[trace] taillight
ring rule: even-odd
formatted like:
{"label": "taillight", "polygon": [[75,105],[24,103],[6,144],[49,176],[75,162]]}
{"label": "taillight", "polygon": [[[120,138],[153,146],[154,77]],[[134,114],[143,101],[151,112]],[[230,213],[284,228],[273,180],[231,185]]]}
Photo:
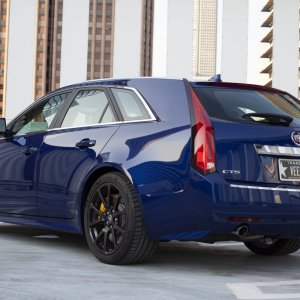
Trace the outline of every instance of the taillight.
{"label": "taillight", "polygon": [[192,161],[193,165],[199,169],[204,173],[210,173],[216,171],[215,162],[215,147],[213,127],[209,117],[206,112],[204,108],[201,104],[195,92],[190,85],[190,90],[192,99],[193,111],[193,123],[192,132],[193,148]]}

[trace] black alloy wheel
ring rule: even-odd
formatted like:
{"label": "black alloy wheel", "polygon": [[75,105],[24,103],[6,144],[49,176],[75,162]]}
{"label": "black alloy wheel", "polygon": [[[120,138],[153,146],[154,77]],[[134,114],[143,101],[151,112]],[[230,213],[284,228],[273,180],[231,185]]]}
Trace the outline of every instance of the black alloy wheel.
{"label": "black alloy wheel", "polygon": [[93,185],[88,195],[85,207],[84,225],[86,239],[89,246],[94,255],[100,260],[105,263],[112,264],[123,264],[138,263],[144,260],[152,254],[156,248],[158,243],[155,241],[151,241],[147,238],[142,218],[141,212],[137,195],[130,182],[125,176],[116,172],[103,175]]}
{"label": "black alloy wheel", "polygon": [[105,183],[98,188],[93,201],[89,205],[88,222],[89,220],[89,233],[94,242],[103,254],[110,254],[115,252],[121,244],[125,236],[126,224],[126,214],[125,210],[124,197],[115,185],[111,183]]}

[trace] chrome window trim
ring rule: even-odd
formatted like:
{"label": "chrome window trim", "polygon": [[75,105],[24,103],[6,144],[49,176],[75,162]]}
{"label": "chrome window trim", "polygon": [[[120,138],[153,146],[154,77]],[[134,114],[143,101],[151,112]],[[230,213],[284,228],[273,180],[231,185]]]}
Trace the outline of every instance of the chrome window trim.
{"label": "chrome window trim", "polygon": [[48,132],[69,129],[73,129],[89,127],[98,127],[114,125],[119,125],[131,123],[136,123],[143,122],[141,123],[153,122],[153,120],[148,119],[144,119],[142,120],[124,121],[119,121],[103,123],[98,123],[87,125],[83,125],[71,127],[64,127],[54,128],[46,130]]}
{"label": "chrome window trim", "polygon": [[111,125],[120,125],[124,122],[120,121],[115,121],[117,122],[98,123],[91,124],[87,125],[83,125],[70,127],[62,127],[54,128],[46,130],[47,132],[63,130],[75,129],[79,128],[92,127],[103,127]]}
{"label": "chrome window trim", "polygon": [[[74,129],[88,127],[92,127],[114,125],[128,124],[135,123],[144,123],[157,121],[157,119],[145,100],[140,93],[136,89],[132,87],[112,85],[103,85],[98,86],[91,87],[91,88],[95,89],[100,88],[116,88],[130,90],[134,92],[142,103],[150,117],[151,118],[134,120],[124,121],[119,121],[104,123],[98,123],[85,125],[70,127],[65,127],[53,128],[42,131],[31,132],[29,133],[28,134],[33,134],[40,132],[50,132],[54,131]],[[84,89],[88,87],[84,86],[82,87],[78,87],[78,90]],[[15,135],[12,137],[20,137],[26,135],[25,133],[24,135]],[[0,137],[0,140],[7,138],[5,137]],[[43,96],[39,101],[41,101],[45,97]],[[28,108],[27,108],[23,111],[25,112]],[[74,90],[76,89],[75,87]]]}
{"label": "chrome window trim", "polygon": [[286,147],[282,146],[264,145],[255,145],[256,150],[258,155],[268,155],[281,156],[285,156],[300,157],[300,148],[298,147]]}
{"label": "chrome window trim", "polygon": [[233,188],[247,189],[258,190],[278,191],[291,192],[300,192],[300,189],[282,188],[278,187],[274,188],[269,187],[253,186],[242,185],[230,184],[230,187]]}
{"label": "chrome window trim", "polygon": [[155,120],[151,119],[140,119],[138,120],[132,120],[126,121],[122,121],[122,124],[138,123],[145,123],[149,122],[150,123],[158,120],[154,119]]}
{"label": "chrome window trim", "polygon": [[[72,127],[56,128],[49,129],[42,131],[31,132],[26,134],[20,135],[15,135],[12,137],[21,137],[27,135],[44,132],[60,131],[64,130],[77,129],[89,127],[102,127],[114,125],[118,125],[136,123],[150,123],[154,121],[155,120],[148,119],[144,119],[142,120],[124,121],[120,121],[103,123],[99,123],[87,125],[76,126]],[[5,137],[0,137],[0,140],[5,139],[7,138]]]}

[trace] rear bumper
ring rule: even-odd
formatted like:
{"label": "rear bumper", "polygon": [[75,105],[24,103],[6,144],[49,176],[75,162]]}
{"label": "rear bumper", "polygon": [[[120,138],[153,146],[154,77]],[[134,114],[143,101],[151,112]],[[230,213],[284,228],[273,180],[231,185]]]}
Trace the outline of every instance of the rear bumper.
{"label": "rear bumper", "polygon": [[300,188],[291,187],[287,188],[265,185],[246,187],[246,182],[229,182],[216,172],[203,176],[191,168],[190,177],[179,186],[177,190],[172,192],[146,193],[142,194],[143,211],[148,237],[154,240],[202,240],[207,237],[218,236],[220,240],[234,239],[232,232],[240,225],[245,222],[232,221],[232,217],[249,218],[257,218],[259,222],[246,222],[249,228],[248,236],[276,236],[281,238],[300,237]]}
{"label": "rear bumper", "polygon": [[219,234],[223,234],[228,235],[237,227],[242,224],[246,224],[249,228],[249,236],[263,235],[268,236],[275,236],[279,238],[300,237],[300,187],[293,187],[254,185],[247,185],[243,183],[227,183],[223,185],[214,185],[214,193],[215,197],[212,212],[212,232]]}
{"label": "rear bumper", "polygon": [[[265,207],[262,209],[254,208],[256,209],[251,209],[243,207],[238,207],[233,210],[227,208],[223,209],[216,207],[213,212],[213,221],[212,232],[214,233],[227,235],[232,233],[237,227],[243,224],[247,225],[249,229],[248,236],[255,236],[259,235],[270,236],[275,236],[279,238],[285,238],[300,237],[300,213],[296,213],[292,211],[286,213],[277,211],[275,212],[273,208]],[[250,218],[255,220],[254,222],[240,221],[229,221],[234,218]]]}

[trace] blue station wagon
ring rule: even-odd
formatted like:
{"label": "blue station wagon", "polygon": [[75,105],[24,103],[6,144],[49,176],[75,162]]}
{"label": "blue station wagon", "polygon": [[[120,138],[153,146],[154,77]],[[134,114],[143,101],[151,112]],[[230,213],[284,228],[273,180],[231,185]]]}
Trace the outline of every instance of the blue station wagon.
{"label": "blue station wagon", "polygon": [[4,222],[35,226],[85,235],[87,243],[95,256],[104,263],[115,264],[140,263],[152,254],[161,240],[197,241],[210,243],[226,240],[242,241],[253,252],[265,255],[281,255],[293,253],[300,248],[300,101],[287,93],[279,90],[260,86],[217,82],[190,82],[185,80],[146,78],[131,79],[115,79],[90,81],[61,88],[44,96],[6,125],[5,119],[0,119],[0,220]]}

